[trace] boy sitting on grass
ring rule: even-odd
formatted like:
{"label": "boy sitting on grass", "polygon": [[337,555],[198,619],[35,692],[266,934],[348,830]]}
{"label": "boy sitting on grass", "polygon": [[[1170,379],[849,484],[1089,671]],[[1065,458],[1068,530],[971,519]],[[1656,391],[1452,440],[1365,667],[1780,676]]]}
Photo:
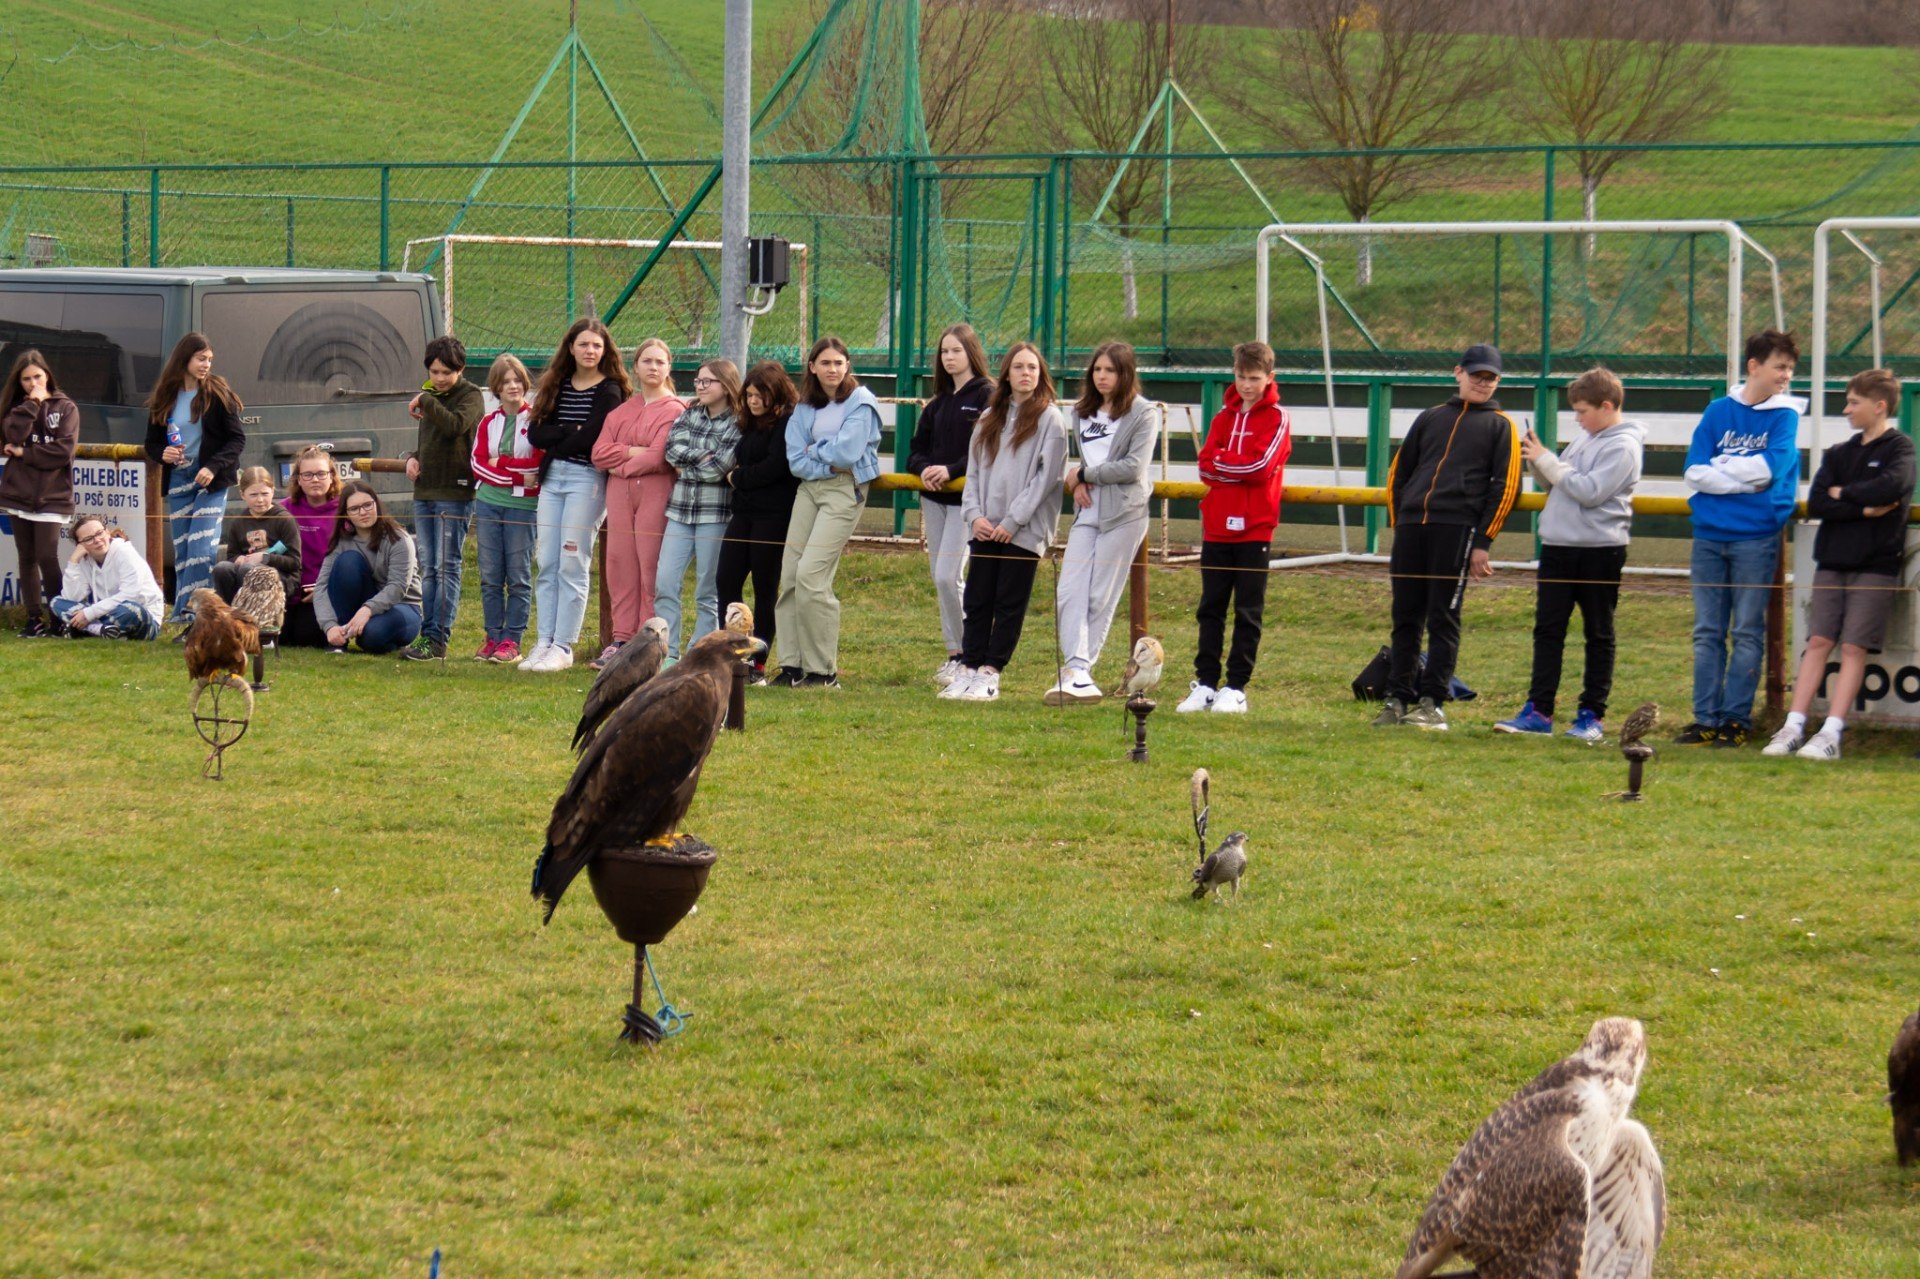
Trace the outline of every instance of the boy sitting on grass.
{"label": "boy sitting on grass", "polygon": [[1518,714],[1493,726],[1502,733],[1551,736],[1567,626],[1576,605],[1582,614],[1585,643],[1584,678],[1576,715],[1565,735],[1592,745],[1601,741],[1615,658],[1614,614],[1630,536],[1632,492],[1643,470],[1644,429],[1621,415],[1624,392],[1621,380],[1606,368],[1595,368],[1579,376],[1565,391],[1582,433],[1557,457],[1528,429],[1521,443],[1522,458],[1549,492],[1539,526],[1541,540],[1529,699]]}
{"label": "boy sitting on grass", "polygon": [[[1820,761],[1839,759],[1846,711],[1862,687],[1868,653],[1879,651],[1899,584],[1909,509],[1915,482],[1915,449],[1911,439],[1891,427],[1901,394],[1898,380],[1884,368],[1856,374],[1848,385],[1845,414],[1857,434],[1825,451],[1808,495],[1809,514],[1821,520],[1814,547],[1816,568],[1808,616],[1809,639],[1796,678],[1791,712],[1761,753]],[[1828,659],[1837,642],[1842,652],[1825,722],[1809,740],[1806,735],[1807,714],[1826,677]]]}
{"label": "boy sitting on grass", "polygon": [[[1197,609],[1198,640],[1191,693],[1176,707],[1178,712],[1246,713],[1248,706],[1244,690],[1252,674],[1261,636],[1272,537],[1278,522],[1285,464],[1290,454],[1290,422],[1273,379],[1274,353],[1265,342],[1247,342],[1234,347],[1235,391],[1213,420],[1197,459],[1200,476],[1208,490],[1202,501],[1201,595]],[[1221,657],[1229,604],[1235,618],[1223,684]]]}

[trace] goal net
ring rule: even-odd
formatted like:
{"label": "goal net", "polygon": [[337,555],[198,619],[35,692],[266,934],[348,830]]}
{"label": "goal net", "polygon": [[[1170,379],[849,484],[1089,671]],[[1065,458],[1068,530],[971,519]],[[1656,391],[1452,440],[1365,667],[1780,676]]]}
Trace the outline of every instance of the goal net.
{"label": "goal net", "polygon": [[[439,278],[444,327],[476,352],[508,351],[545,357],[571,322],[586,314],[603,314],[658,249],[658,259],[613,323],[614,335],[624,350],[651,336],[665,339],[679,357],[698,358],[716,353],[720,342],[720,242],[688,240],[622,239],[451,234],[411,240],[406,245],[403,270],[432,270]],[[792,279],[771,313],[755,320],[751,339],[753,356],[798,364],[813,337],[814,320],[809,245],[794,242]]]}

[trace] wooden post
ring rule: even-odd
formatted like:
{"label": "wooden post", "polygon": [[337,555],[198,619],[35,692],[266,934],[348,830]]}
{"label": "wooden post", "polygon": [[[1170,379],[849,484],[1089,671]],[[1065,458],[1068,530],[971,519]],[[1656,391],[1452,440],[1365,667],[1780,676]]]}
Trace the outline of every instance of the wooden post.
{"label": "wooden post", "polygon": [[596,552],[599,605],[598,611],[599,627],[599,643],[596,654],[612,643],[614,634],[611,601],[607,573],[607,539],[601,536],[597,541]]}
{"label": "wooden post", "polygon": [[1773,585],[1769,596],[1766,627],[1765,710],[1770,719],[1781,717],[1785,702],[1786,678],[1786,622],[1787,596],[1785,586],[1787,560],[1791,553],[1790,527],[1782,529]]}
{"label": "wooden post", "polygon": [[1128,582],[1130,626],[1129,649],[1148,633],[1149,627],[1147,556],[1147,540],[1144,535],[1132,561]]}
{"label": "wooden post", "polygon": [[143,459],[146,512],[146,551],[147,561],[156,581],[164,584],[166,554],[170,537],[164,486],[162,481],[163,465]]}

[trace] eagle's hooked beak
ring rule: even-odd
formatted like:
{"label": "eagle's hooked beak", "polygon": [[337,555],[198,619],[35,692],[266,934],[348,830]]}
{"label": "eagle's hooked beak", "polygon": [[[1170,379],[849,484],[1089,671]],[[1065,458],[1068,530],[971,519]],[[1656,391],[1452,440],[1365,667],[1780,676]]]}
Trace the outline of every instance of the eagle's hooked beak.
{"label": "eagle's hooked beak", "polygon": [[742,638],[743,642],[736,645],[736,651],[743,661],[763,658],[769,650],[768,644],[762,639],[756,636],[749,635]]}

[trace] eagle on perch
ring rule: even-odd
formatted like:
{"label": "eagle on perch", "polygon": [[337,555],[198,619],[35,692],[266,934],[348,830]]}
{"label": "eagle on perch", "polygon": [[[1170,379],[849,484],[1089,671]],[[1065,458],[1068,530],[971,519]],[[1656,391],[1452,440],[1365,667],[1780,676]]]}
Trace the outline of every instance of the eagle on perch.
{"label": "eagle on perch", "polygon": [[676,665],[647,681],[609,714],[583,750],[568,786],[553,807],[545,844],[532,873],[532,894],[546,905],[543,922],[548,921],[570,883],[600,852],[646,844],[668,845],[690,806],[706,759],[724,722],[736,667],[766,649],[755,637],[722,630],[711,633],[694,644]]}
{"label": "eagle on perch", "polygon": [[639,688],[658,674],[664,662],[668,626],[664,619],[655,616],[644,623],[640,632],[625,642],[599,673],[588,691],[571,747],[578,753],[599,727]]}

